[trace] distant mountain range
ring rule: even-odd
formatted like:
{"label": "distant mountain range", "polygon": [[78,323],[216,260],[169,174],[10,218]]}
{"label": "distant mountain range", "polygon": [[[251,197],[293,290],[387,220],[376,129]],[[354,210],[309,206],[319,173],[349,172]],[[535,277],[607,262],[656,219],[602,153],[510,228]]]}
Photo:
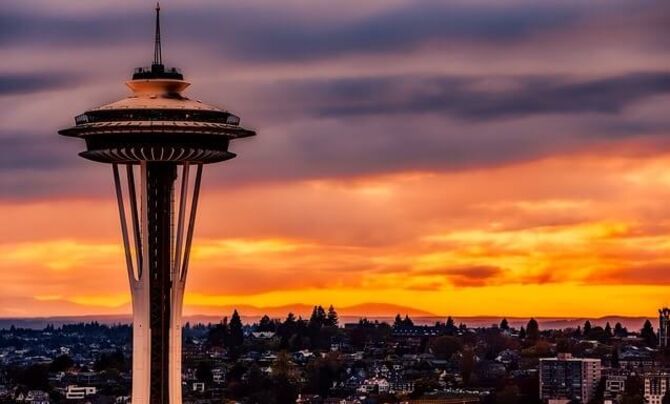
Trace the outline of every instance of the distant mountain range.
{"label": "distant mountain range", "polygon": [[[288,305],[271,307],[261,307],[246,305],[210,307],[192,307],[188,310],[207,316],[215,315],[220,316],[225,315],[229,316],[236,308],[241,315],[253,317],[267,315],[274,318],[284,318],[290,312],[297,316],[301,316],[305,318],[310,316],[314,307],[313,305],[301,304]],[[340,316],[351,317],[375,317],[394,316],[399,313],[404,316],[406,314],[412,317],[435,317],[436,314],[421,310],[398,305],[383,303],[365,303],[356,305],[344,307],[335,307]],[[327,309],[328,305],[323,307]]]}
{"label": "distant mountain range", "polygon": [[[193,323],[217,323],[225,316],[230,316],[236,308],[240,314],[244,322],[257,322],[263,315],[283,319],[290,312],[305,319],[309,318],[314,306],[303,304],[270,307],[261,307],[246,305],[210,307],[190,307],[188,311],[201,314],[185,315],[185,321]],[[409,315],[416,324],[433,324],[438,321],[444,322],[446,317],[425,311],[398,305],[382,303],[366,303],[347,307],[336,307],[341,323],[357,322],[360,318],[364,317],[372,321],[377,320],[392,323],[396,314],[403,316]],[[39,329],[43,328],[50,324],[56,326],[75,323],[97,321],[104,324],[130,323],[131,318],[128,313],[118,315],[100,315],[0,318],[0,329],[6,329],[12,326],[24,328]],[[631,331],[639,330],[647,319],[655,323],[657,319],[644,317],[606,316],[597,318],[577,317],[536,317],[541,328],[559,329],[576,327],[588,320],[595,326],[599,325],[604,326],[608,321],[612,326],[619,321]],[[452,316],[457,324],[464,323],[471,327],[488,326],[501,323],[502,316]],[[516,328],[527,324],[529,317],[506,317],[510,325]]]}

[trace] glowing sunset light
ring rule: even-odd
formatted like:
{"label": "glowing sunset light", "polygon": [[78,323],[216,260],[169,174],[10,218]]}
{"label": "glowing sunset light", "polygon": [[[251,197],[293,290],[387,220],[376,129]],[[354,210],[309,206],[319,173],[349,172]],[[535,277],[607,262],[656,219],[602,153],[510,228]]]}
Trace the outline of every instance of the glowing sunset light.
{"label": "glowing sunset light", "polygon": [[[219,315],[234,306],[273,307],[320,304],[347,307],[368,303],[393,304],[439,315],[578,316],[653,315],[670,297],[670,72],[670,52],[659,36],[668,7],[664,2],[571,4],[560,2],[439,2],[373,1],[330,4],[299,1],[280,4],[266,0],[224,5],[205,0],[169,5],[169,57],[194,79],[188,95],[235,111],[264,136],[232,142],[229,149],[240,156],[224,169],[205,170],[183,313]],[[78,160],[81,144],[53,135],[71,123],[67,118],[125,96],[123,72],[146,60],[153,29],[146,24],[146,5],[81,4],[72,0],[50,4],[11,0],[2,12],[7,21],[20,21],[0,43],[6,64],[0,69],[0,212],[0,317],[101,314],[129,314],[131,307],[110,167]]]}

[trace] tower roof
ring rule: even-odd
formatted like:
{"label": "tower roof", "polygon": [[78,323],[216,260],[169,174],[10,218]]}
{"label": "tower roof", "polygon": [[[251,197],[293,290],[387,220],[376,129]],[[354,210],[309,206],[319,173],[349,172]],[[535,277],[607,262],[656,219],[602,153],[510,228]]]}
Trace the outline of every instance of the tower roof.
{"label": "tower roof", "polygon": [[132,80],[125,83],[133,93],[128,97],[99,107],[90,109],[75,118],[75,126],[58,131],[63,135],[86,139],[87,151],[81,153],[82,157],[101,162],[124,163],[135,163],[141,161],[167,161],[174,162],[185,161],[211,163],[226,160],[235,156],[227,150],[230,140],[256,135],[254,131],[241,127],[239,117],[223,109],[186,97],[182,93],[189,85],[178,70],[173,68],[168,69],[163,66],[160,29],[160,5],[156,6],[156,30],[152,68],[140,68],[135,71]]}

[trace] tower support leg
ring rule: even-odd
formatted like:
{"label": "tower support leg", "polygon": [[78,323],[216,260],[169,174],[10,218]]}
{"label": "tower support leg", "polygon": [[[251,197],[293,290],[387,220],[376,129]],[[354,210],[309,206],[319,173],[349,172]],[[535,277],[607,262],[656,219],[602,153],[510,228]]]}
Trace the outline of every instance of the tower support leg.
{"label": "tower support leg", "polygon": [[[127,198],[124,198],[123,186],[117,164],[113,168],[133,306],[133,376],[132,404],[182,404],[181,368],[182,308],[189,257],[202,174],[202,165],[197,163],[192,190],[189,184],[189,162],[181,165],[158,162],[142,162],[140,166],[140,196],[138,202],[133,166],[127,165]],[[178,176],[181,167],[181,182],[178,193],[175,192],[175,182]],[[132,223],[126,223],[129,217]]]}

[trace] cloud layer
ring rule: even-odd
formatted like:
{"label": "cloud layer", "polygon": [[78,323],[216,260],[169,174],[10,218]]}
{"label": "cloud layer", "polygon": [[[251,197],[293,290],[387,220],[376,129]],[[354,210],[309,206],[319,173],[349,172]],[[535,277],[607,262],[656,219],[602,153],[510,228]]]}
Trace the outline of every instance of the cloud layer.
{"label": "cloud layer", "polygon": [[[364,302],[374,290],[374,301],[391,302],[408,299],[417,307],[443,313],[484,314],[493,301],[510,314],[525,314],[528,306],[550,315],[571,309],[604,314],[623,293],[636,303],[616,308],[625,313],[648,314],[667,292],[665,283],[668,180],[670,82],[669,5],[665,1],[645,0],[640,2],[418,1],[327,2],[295,0],[281,3],[259,0],[241,3],[200,0],[187,4],[163,3],[164,54],[168,63],[182,67],[193,85],[189,95],[231,109],[259,133],[258,138],[232,145],[239,157],[223,166],[208,168],[189,298],[192,305],[324,303],[317,298],[348,305]],[[18,314],[25,301],[48,302],[55,312],[127,310],[127,295],[118,241],[109,167],[84,161],[75,155],[84,145],[55,135],[57,130],[72,124],[72,117],[90,108],[128,95],[122,86],[133,67],[150,62],[153,26],[152,5],[126,1],[113,3],[10,1],[0,11],[0,47],[5,62],[0,69],[0,202],[6,227],[0,236],[4,272],[6,315]],[[565,300],[579,291],[580,303]]]}

